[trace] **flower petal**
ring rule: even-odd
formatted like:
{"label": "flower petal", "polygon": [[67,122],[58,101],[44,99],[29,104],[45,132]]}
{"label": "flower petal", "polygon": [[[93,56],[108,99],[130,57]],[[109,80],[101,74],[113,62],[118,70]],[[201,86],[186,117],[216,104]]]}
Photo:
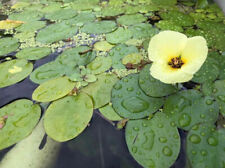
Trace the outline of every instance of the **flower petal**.
{"label": "flower petal", "polygon": [[183,70],[185,71],[193,74],[197,72],[205,61],[207,57],[208,51],[207,43],[205,39],[203,37],[199,36],[194,36],[196,37],[188,38],[187,43],[181,55],[182,59],[184,59],[185,63],[182,67]]}
{"label": "flower petal", "polygon": [[164,83],[171,84],[186,82],[192,79],[193,75],[193,74],[186,72],[182,69],[175,69],[171,68],[168,64],[158,63],[153,63],[150,69],[150,74],[155,78],[159,80]]}
{"label": "flower petal", "polygon": [[171,57],[178,57],[182,52],[182,51],[185,47],[187,40],[187,39],[186,35],[183,34],[178,32],[172,31],[163,31],[153,37],[152,38],[149,44],[148,53],[149,55],[149,59],[154,62],[161,62],[161,61],[166,59],[168,62]]}

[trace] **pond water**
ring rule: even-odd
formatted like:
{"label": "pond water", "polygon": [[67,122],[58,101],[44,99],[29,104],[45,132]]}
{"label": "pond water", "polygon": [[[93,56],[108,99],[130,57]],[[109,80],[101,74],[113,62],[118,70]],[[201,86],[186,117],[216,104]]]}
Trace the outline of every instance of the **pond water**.
{"label": "pond water", "polygon": [[[75,167],[84,168],[139,168],[143,167],[156,168],[177,168],[190,167],[197,168],[212,165],[219,168],[225,163],[224,158],[216,157],[219,152],[223,157],[224,151],[217,151],[225,147],[224,119],[225,109],[225,94],[224,90],[225,82],[225,31],[224,22],[225,18],[221,10],[211,1],[204,0],[200,2],[181,0],[111,0],[107,1],[95,0],[39,0],[31,1],[27,0],[13,1],[3,0],[0,4],[0,168],[10,168],[18,164],[27,165],[23,168],[71,168]],[[208,57],[202,67],[190,81],[177,85],[167,85],[149,75],[150,63],[148,56],[148,47],[150,39],[164,29],[184,33],[187,37],[202,36],[206,39],[209,50]],[[25,157],[24,162],[20,161],[20,157]]]}

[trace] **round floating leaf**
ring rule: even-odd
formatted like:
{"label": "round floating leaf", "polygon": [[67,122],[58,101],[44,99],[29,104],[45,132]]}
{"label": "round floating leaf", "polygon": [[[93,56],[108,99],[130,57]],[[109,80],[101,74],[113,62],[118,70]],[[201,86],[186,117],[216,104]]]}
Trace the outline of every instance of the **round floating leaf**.
{"label": "round floating leaf", "polygon": [[8,54],[16,50],[19,46],[18,40],[15,38],[8,37],[6,38],[1,38],[0,41],[0,47],[1,45],[0,50],[0,57],[4,55]]}
{"label": "round floating leaf", "polygon": [[80,24],[84,24],[86,23],[95,21],[96,18],[94,14],[93,13],[85,12],[84,13],[80,13],[75,17],[71,19],[64,21],[69,24],[73,24],[77,25]]}
{"label": "round floating leaf", "polygon": [[134,64],[138,64],[142,61],[140,60],[143,60],[143,56],[139,53],[132,53],[127,55],[122,59],[122,63],[125,65],[129,63]]}
{"label": "round floating leaf", "polygon": [[190,132],[188,133],[187,140],[187,154],[191,167],[196,168],[206,168],[206,167],[210,168],[212,167],[216,168],[220,168],[224,167],[225,143],[224,144],[225,138],[225,129],[222,129],[216,130],[214,125],[202,124],[204,125],[198,125],[194,126]]}
{"label": "round floating leaf", "polygon": [[58,62],[52,61],[54,62],[50,62],[43,65],[39,67],[32,72],[30,76],[31,81],[34,81],[32,82],[40,84],[46,81],[51,79],[56,78],[62,75],[62,68]]}
{"label": "round floating leaf", "polygon": [[109,53],[110,57],[111,55],[113,65],[111,66],[115,69],[122,69],[124,68],[125,70],[125,66],[122,63],[122,61],[123,57],[129,54],[134,53],[138,53],[138,49],[134,46],[128,46],[124,44],[119,44],[121,45],[118,45],[111,49],[111,51]]}
{"label": "round floating leaf", "polygon": [[165,6],[169,5],[167,6],[175,5],[177,2],[177,0],[151,0],[152,3],[156,5],[167,5]]}
{"label": "round floating leaf", "polygon": [[50,54],[51,53],[51,49],[47,47],[32,47],[28,48],[25,48],[21,50],[18,53],[17,51],[16,57],[18,58],[30,60],[37,60],[42,58]]}
{"label": "round floating leaf", "polygon": [[87,65],[87,69],[91,70],[91,73],[94,74],[99,74],[104,72],[109,69],[110,69],[110,68],[112,65],[112,61],[111,57],[98,56],[97,58],[96,56],[96,59]]}
{"label": "round floating leaf", "polygon": [[121,116],[125,118],[134,119],[143,118],[157,111],[163,104],[164,100],[160,98],[154,98],[146,96],[139,86],[138,81],[139,75],[137,74],[131,74],[123,78],[114,85],[112,91],[112,102],[114,110]]}
{"label": "round floating leaf", "polygon": [[220,110],[220,112],[224,117],[225,115],[225,80],[219,80],[215,81],[215,82],[213,86],[213,93],[215,97],[217,102],[218,102]]}
{"label": "round floating leaf", "polygon": [[113,86],[117,81],[118,80],[116,75],[112,74],[101,74],[97,76],[97,81],[94,83],[89,84],[88,86],[82,89],[82,91],[86,93],[90,96],[92,97],[94,103],[94,107],[95,109],[103,106],[110,102],[111,95],[111,91]]}
{"label": "round floating leaf", "polygon": [[86,46],[78,46],[80,47],[71,48],[66,50],[61,54],[57,57],[56,61],[63,65],[68,66],[72,66],[74,67],[76,65],[86,65],[95,59],[96,55],[96,53],[94,52],[90,52],[90,48]]}
{"label": "round floating leaf", "polygon": [[1,108],[0,109],[0,122],[2,119],[3,123],[3,127],[0,130],[0,150],[8,147],[18,142],[28,136],[32,131],[35,126],[39,120],[41,113],[41,109],[39,105],[35,104],[32,103],[32,101],[25,99],[21,99],[13,102]]}
{"label": "round floating leaf", "polygon": [[32,99],[41,102],[48,102],[59,99],[60,98],[65,96],[66,95],[74,88],[75,84],[74,82],[68,81],[70,80],[66,77],[60,77],[58,78],[52,79],[43,83],[38,87],[35,89],[32,95]]}
{"label": "round floating leaf", "polygon": [[163,113],[156,113],[151,120],[144,119],[138,120],[130,120],[127,124],[125,133],[126,141],[129,151],[136,161],[144,167],[153,168],[167,168],[171,166],[176,160],[178,156],[180,149],[180,139],[178,131],[176,127],[173,127],[169,124],[168,119]]}
{"label": "round floating leaf", "polygon": [[32,21],[39,20],[43,17],[43,13],[39,12],[41,11],[36,11],[30,10],[32,11],[23,11],[19,13],[14,13],[10,15],[9,15],[8,19],[13,20],[23,21],[27,22]]}
{"label": "round floating leaf", "polygon": [[37,35],[36,39],[38,42],[45,43],[51,43],[68,38],[76,34],[78,30],[79,29],[75,26],[70,25],[65,23],[66,22],[62,22],[60,23],[52,24],[43,29],[40,30]]}
{"label": "round floating leaf", "polygon": [[186,90],[184,91],[178,92],[178,93],[167,98],[165,103],[164,106],[164,113],[166,113],[171,119],[172,120],[171,125],[176,125],[180,128],[186,130],[190,130],[193,125],[204,122],[215,123],[218,117],[219,112],[218,103],[214,101],[212,97],[202,97],[201,93],[198,92],[194,90]]}
{"label": "round floating leaf", "polygon": [[32,72],[33,68],[33,64],[26,61],[27,60],[19,59],[15,59],[13,60],[1,63],[0,66],[0,70],[1,74],[0,77],[0,88],[8,86],[16,83],[24,79]]}
{"label": "round floating leaf", "polygon": [[47,134],[53,139],[57,141],[62,142],[70,140],[74,138],[80,134],[86,127],[91,119],[93,112],[93,106],[91,98],[87,95],[83,93],[78,94],[80,95],[74,96],[68,96],[66,97],[53,102],[48,108],[44,116],[44,127],[46,131]]}
{"label": "round floating leaf", "polygon": [[30,22],[26,22],[17,28],[16,27],[16,31],[21,32],[33,32],[42,28],[46,26],[46,22],[42,21],[28,21]]}
{"label": "round floating leaf", "polygon": [[110,43],[115,44],[119,43],[123,43],[130,39],[132,36],[132,32],[130,30],[122,28],[123,27],[120,27],[115,31],[106,35],[106,40]]}
{"label": "round floating leaf", "polygon": [[101,10],[101,15],[102,17],[113,16],[117,16],[125,12],[124,8],[117,8],[109,6],[106,7]]}
{"label": "round floating leaf", "polygon": [[160,97],[169,95],[174,93],[178,91],[177,90],[175,86],[173,85],[166,84],[154,78],[150,75],[150,69],[151,65],[146,65],[142,71],[140,72],[139,79],[139,84],[142,90],[148,95],[154,97]]}
{"label": "round floating leaf", "polygon": [[147,18],[141,14],[135,14],[131,15],[125,15],[121,16],[117,19],[117,23],[121,25],[127,25],[125,26],[133,25],[139,23],[141,23],[147,20]]}
{"label": "round floating leaf", "polygon": [[100,42],[96,42],[94,45],[94,49],[97,51],[106,51],[104,52],[109,51],[115,46],[111,44],[106,41],[98,41]]}
{"label": "round floating leaf", "polygon": [[219,68],[217,63],[218,62],[213,59],[209,57],[208,57],[200,69],[196,74],[195,72],[194,78],[193,76],[192,81],[199,83],[204,83],[206,82],[213,81],[218,77],[219,73]]}
{"label": "round floating leaf", "polygon": [[158,29],[154,28],[149,24],[145,23],[140,23],[129,27],[128,29],[132,32],[134,40],[135,39],[151,38],[152,37],[159,32]]}
{"label": "round floating leaf", "polygon": [[112,107],[112,105],[108,105],[110,104],[107,105],[103,107],[99,108],[100,113],[106,118],[109,120],[114,121],[118,121],[124,119],[122,118],[116,113]]}
{"label": "round floating leaf", "polygon": [[10,20],[3,20],[1,21],[0,22],[0,29],[4,29],[8,30],[9,29],[13,29],[22,25],[24,22],[20,21]]}
{"label": "round floating leaf", "polygon": [[101,21],[97,22],[93,22],[85,24],[81,30],[83,32],[93,34],[99,34],[108,33],[114,31],[116,28],[116,23],[113,21]]}
{"label": "round floating leaf", "polygon": [[194,25],[194,20],[190,15],[177,11],[173,10],[173,11],[164,12],[160,13],[161,18],[165,20],[168,20],[172,22],[176,25],[185,26],[190,26]]}
{"label": "round floating leaf", "polygon": [[77,14],[77,12],[75,10],[71,9],[60,9],[58,10],[57,10],[51,13],[46,14],[45,17],[47,19],[52,21],[65,20],[75,17]]}
{"label": "round floating leaf", "polygon": [[183,28],[179,25],[177,25],[173,22],[169,20],[160,20],[159,22],[155,24],[156,26],[162,30],[170,30],[174,31],[183,32]]}

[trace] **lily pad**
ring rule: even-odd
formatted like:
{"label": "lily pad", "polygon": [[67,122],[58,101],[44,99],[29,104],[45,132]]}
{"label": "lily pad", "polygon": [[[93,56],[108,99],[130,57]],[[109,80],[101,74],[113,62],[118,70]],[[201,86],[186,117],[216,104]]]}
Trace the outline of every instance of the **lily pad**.
{"label": "lily pad", "polygon": [[175,23],[169,20],[160,20],[159,22],[155,24],[156,26],[162,30],[170,30],[174,31],[183,32],[183,28],[179,25],[173,24]]}
{"label": "lily pad", "polygon": [[172,11],[164,12],[160,13],[161,18],[164,20],[168,20],[172,22],[177,25],[184,26],[190,26],[194,25],[194,19],[189,15],[182,12],[177,11],[173,10]]}
{"label": "lily pad", "polygon": [[99,34],[108,33],[114,31],[116,28],[116,23],[113,21],[101,21],[97,22],[91,22],[86,24],[81,28],[81,32],[93,34]]}
{"label": "lily pad", "polygon": [[109,6],[106,7],[101,10],[101,15],[102,17],[113,16],[117,16],[125,12],[124,8],[117,8]]}
{"label": "lily pad", "polygon": [[176,125],[180,128],[186,130],[190,130],[192,126],[202,122],[215,123],[218,117],[219,111],[218,104],[214,100],[212,97],[202,97],[200,93],[194,90],[186,90],[188,91],[184,91],[178,92],[178,93],[167,98],[167,99],[164,105],[164,113],[165,113],[170,117],[172,121],[171,124]]}
{"label": "lily pad", "polygon": [[39,67],[32,72],[30,76],[31,81],[33,81],[35,83],[40,84],[46,81],[51,79],[56,78],[62,75],[62,69],[59,63],[58,63],[54,61],[52,62],[50,62],[43,65]]}
{"label": "lily pad", "polygon": [[196,168],[200,168],[211,167],[220,168],[224,167],[224,160],[225,150],[224,152],[225,144],[224,142],[225,138],[225,129],[218,129],[217,131],[214,125],[202,124],[203,125],[198,125],[194,126],[190,132],[188,133],[187,140],[187,156],[190,163],[191,167]]}
{"label": "lily pad", "polygon": [[220,112],[224,117],[225,115],[225,80],[218,80],[214,82],[213,89],[213,94],[215,97],[217,102],[218,102],[220,110]]}
{"label": "lily pad", "polygon": [[82,89],[82,92],[84,92],[88,94],[93,100],[94,107],[95,109],[103,106],[110,102],[111,95],[111,91],[113,86],[117,81],[118,79],[116,75],[112,74],[101,74],[97,76],[97,81],[94,83],[89,84],[88,86]]}
{"label": "lily pad", "polygon": [[57,10],[51,13],[46,14],[45,17],[47,19],[53,21],[57,21],[66,20],[74,17],[78,14],[77,13],[75,10],[71,9],[61,9]]}
{"label": "lily pad", "polygon": [[176,93],[178,89],[173,85],[163,83],[160,81],[154,78],[150,75],[150,69],[151,65],[146,65],[142,71],[140,72],[139,79],[139,84],[142,90],[149,96],[156,97],[160,97],[167,96],[171,94]]}
{"label": "lily pad", "polygon": [[115,46],[111,44],[106,41],[98,41],[100,42],[96,42],[94,45],[94,49],[97,51],[102,51],[106,52],[111,50],[111,49]]}
{"label": "lily pad", "polygon": [[47,47],[32,47],[28,48],[25,48],[21,50],[18,53],[17,51],[16,57],[22,59],[33,60],[37,60],[42,58],[50,54],[51,53],[51,49]]}
{"label": "lily pad", "polygon": [[75,17],[65,21],[65,22],[74,25],[72,24],[79,25],[77,24],[82,24],[82,25],[86,23],[95,21],[96,18],[95,15],[89,12],[84,12],[80,13]]}
{"label": "lily pad", "polygon": [[105,71],[110,69],[112,65],[112,61],[111,57],[98,56],[97,58],[87,65],[87,69],[89,69],[90,70],[92,74],[99,74],[105,72]]}
{"label": "lily pad", "polygon": [[28,21],[30,22],[26,22],[20,26],[16,28],[16,31],[21,32],[33,32],[38,30],[46,26],[46,22],[44,21]]}
{"label": "lily pad", "polygon": [[43,13],[42,13],[39,11],[31,11],[33,10],[29,11],[30,10],[26,11],[23,11],[19,13],[14,13],[8,16],[8,19],[13,20],[23,21],[27,22],[32,21],[39,20],[43,17]]}
{"label": "lily pad", "polygon": [[111,99],[114,110],[121,116],[125,118],[132,119],[137,119],[146,117],[151,114],[155,112],[163,105],[164,101],[162,98],[155,98],[149,97],[143,92],[139,86],[138,81],[139,75],[137,74],[131,74],[127,76],[118,81],[113,87],[112,92],[112,97]]}
{"label": "lily pad", "polygon": [[110,104],[107,105],[103,107],[99,108],[100,113],[106,118],[109,120],[114,121],[118,121],[124,119],[122,118],[116,113],[112,107],[112,105],[108,105]]}
{"label": "lily pad", "polygon": [[10,20],[3,20],[1,21],[0,22],[0,29],[4,29],[8,30],[9,29],[13,29],[22,25],[24,22],[20,21]]}
{"label": "lily pad", "polygon": [[156,113],[151,120],[144,119],[136,120],[129,120],[127,124],[125,133],[126,141],[129,151],[138,163],[144,167],[153,168],[167,168],[171,166],[176,160],[180,151],[180,137],[177,128],[170,125],[167,118],[165,114],[161,113]]}
{"label": "lily pad", "polygon": [[26,61],[27,60],[19,59],[15,59],[13,60],[4,62],[0,64],[0,73],[1,71],[0,80],[0,88],[4,87],[9,86],[18,82],[24,79],[32,72],[33,68],[33,64]]}
{"label": "lily pad", "polygon": [[132,33],[129,29],[125,29],[121,27],[118,28],[118,29],[113,32],[106,35],[106,40],[110,43],[114,44],[123,43],[130,39],[132,37]]}
{"label": "lily pad", "polygon": [[192,81],[199,83],[203,83],[211,81],[214,81],[219,75],[220,71],[218,66],[218,62],[213,59],[209,57],[208,57],[198,72],[194,74],[194,78],[193,76]]}
{"label": "lily pad", "polygon": [[89,122],[91,119],[93,112],[93,106],[91,98],[87,95],[83,93],[78,94],[80,95],[74,96],[68,96],[59,100],[53,102],[48,108],[44,116],[44,127],[47,134],[53,139],[57,141],[62,142],[70,140],[74,138],[80,134],[87,126]]}
{"label": "lily pad", "polygon": [[69,25],[64,22],[60,22],[62,23],[58,23],[50,25],[45,28],[40,30],[37,35],[36,39],[38,42],[45,43],[51,43],[68,38],[76,34],[78,30],[79,29],[75,26]]}
{"label": "lily pad", "polygon": [[43,83],[35,89],[32,95],[32,99],[39,102],[48,102],[56,100],[65,96],[74,88],[75,84],[74,82],[68,81],[70,80],[66,77],[60,77],[58,78],[52,79],[47,81]]}
{"label": "lily pad", "polygon": [[128,29],[132,32],[134,40],[135,39],[144,39],[148,38],[149,39],[159,32],[157,28],[153,28],[150,24],[144,23],[140,23],[129,27]]}
{"label": "lily pad", "polygon": [[139,53],[132,53],[127,55],[122,59],[122,63],[125,65],[129,63],[134,64],[138,64],[142,61],[140,60],[143,60],[143,56]]}
{"label": "lily pad", "polygon": [[121,25],[129,26],[130,25],[134,25],[138,23],[141,23],[147,20],[147,18],[141,14],[135,14],[131,15],[125,15],[121,16],[117,19],[117,23]]}
{"label": "lily pad", "polygon": [[21,99],[13,102],[1,108],[0,109],[0,119],[3,119],[3,126],[0,130],[0,150],[1,150],[10,146],[14,144],[27,137],[32,131],[38,122],[41,114],[41,109],[39,105],[35,104],[34,105],[32,101],[25,99]]}
{"label": "lily pad", "polygon": [[19,46],[18,40],[15,38],[8,37],[4,38],[1,38],[0,41],[0,47],[1,45],[0,50],[0,57],[10,53],[16,50]]}
{"label": "lily pad", "polygon": [[138,53],[138,49],[134,46],[128,46],[124,44],[119,44],[121,45],[118,45],[111,49],[111,52],[110,50],[109,54],[112,59],[112,63],[114,64],[111,66],[115,69],[125,69],[125,67],[122,63],[122,59],[127,55],[133,53]]}
{"label": "lily pad", "polygon": [[69,66],[73,66],[73,67],[77,65],[86,65],[88,64],[95,59],[96,55],[96,53],[95,52],[91,52],[89,47],[85,46],[78,46],[80,47],[71,48],[66,50],[61,54],[57,57],[56,61],[60,63],[62,65]]}

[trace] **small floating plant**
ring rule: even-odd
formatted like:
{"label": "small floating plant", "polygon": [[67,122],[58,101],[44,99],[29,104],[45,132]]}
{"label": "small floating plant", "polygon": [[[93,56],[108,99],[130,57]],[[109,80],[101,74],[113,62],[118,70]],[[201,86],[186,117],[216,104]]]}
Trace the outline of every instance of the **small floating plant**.
{"label": "small floating plant", "polygon": [[[13,4],[0,3],[0,12],[7,18],[0,21],[0,94],[2,89],[7,89],[26,79],[32,81],[36,86],[30,99],[20,98],[16,100],[12,100],[0,108],[0,151],[16,144],[7,158],[26,146],[31,148],[33,141],[36,148],[39,141],[35,140],[37,134],[42,136],[46,133],[50,142],[50,150],[55,146],[59,146],[58,142],[64,142],[74,139],[82,133],[91,122],[94,110],[119,131],[124,130],[127,147],[133,158],[142,166],[146,168],[169,168],[176,162],[182,148],[179,130],[187,134],[184,141],[186,166],[194,168],[225,168],[225,119],[225,16],[216,4],[206,1],[164,0],[111,0],[107,1],[91,0],[35,0],[31,2],[24,0],[20,0]],[[3,158],[3,162],[0,167],[10,165]],[[46,156],[35,149],[34,154]],[[49,61],[44,61],[49,57],[54,58]],[[31,163],[27,161],[21,166],[25,168],[25,164]],[[36,64],[39,60],[42,64]]]}

